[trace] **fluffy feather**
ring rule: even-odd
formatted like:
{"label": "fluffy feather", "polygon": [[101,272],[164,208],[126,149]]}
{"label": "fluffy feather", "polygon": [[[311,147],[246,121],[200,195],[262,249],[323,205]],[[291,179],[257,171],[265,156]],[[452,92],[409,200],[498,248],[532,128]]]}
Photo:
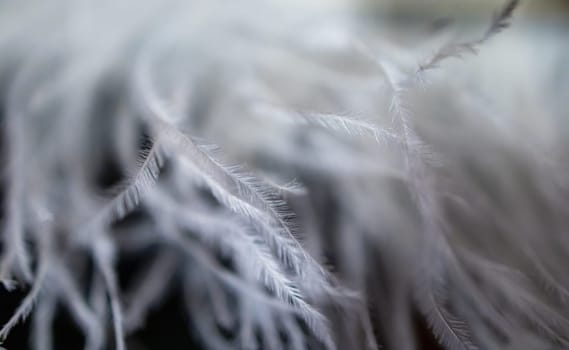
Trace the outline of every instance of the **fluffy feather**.
{"label": "fluffy feather", "polygon": [[[421,64],[413,51],[396,44],[412,28],[385,30],[394,23],[365,21],[352,11],[327,11],[257,0],[234,2],[201,0],[89,1],[56,0],[46,4],[31,0],[0,3],[0,88],[4,200],[0,278],[5,286],[29,285],[29,291],[0,332],[1,340],[30,313],[33,318],[33,348],[47,350],[57,347],[60,334],[52,334],[61,303],[84,335],[86,350],[104,349],[113,341],[116,349],[123,350],[147,328],[149,315],[177,292],[188,322],[188,332],[197,335],[203,347],[215,349],[422,349],[429,340],[447,350],[565,348],[569,343],[569,280],[564,270],[569,253],[566,167],[566,102],[551,91],[565,91],[567,77],[544,62],[545,52],[562,62],[565,55],[553,40],[538,47],[517,27],[508,40],[489,40],[513,23],[518,0],[507,0],[477,39],[445,44]],[[448,58],[481,53],[458,67],[442,67]],[[133,282],[123,271],[130,260],[139,270]],[[500,50],[520,50],[515,63]],[[441,74],[424,83],[426,75],[439,65]],[[508,73],[526,84],[508,84]],[[541,47],[539,62],[529,58]],[[421,39],[409,46],[424,47]]]}

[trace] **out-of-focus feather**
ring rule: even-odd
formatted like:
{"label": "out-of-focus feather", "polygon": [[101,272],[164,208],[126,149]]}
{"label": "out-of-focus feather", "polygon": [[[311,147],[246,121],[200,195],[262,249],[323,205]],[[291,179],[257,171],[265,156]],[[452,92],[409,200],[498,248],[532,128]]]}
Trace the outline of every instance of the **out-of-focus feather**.
{"label": "out-of-focus feather", "polygon": [[43,298],[38,300],[35,311],[33,315],[32,331],[33,347],[38,350],[49,350],[53,349],[53,340],[52,331],[51,331],[56,310],[56,303],[53,295],[45,295],[50,292],[44,292]]}
{"label": "out-of-focus feather", "polygon": [[123,320],[123,315],[121,303],[119,295],[119,289],[116,276],[115,271],[112,265],[114,261],[114,249],[113,244],[104,236],[98,238],[93,249],[94,260],[97,267],[97,271],[101,274],[107,291],[113,324],[114,337],[115,341],[115,346],[117,350],[124,350],[126,347]]}
{"label": "out-of-focus feather", "polygon": [[61,262],[56,262],[54,267],[49,276],[53,285],[52,289],[61,295],[61,302],[65,304],[71,315],[75,320],[81,329],[85,336],[88,344],[92,344],[90,349],[98,349],[102,347],[102,338],[103,328],[95,313],[91,310],[73,278],[65,267],[61,265]]}
{"label": "out-of-focus feather", "polygon": [[418,77],[426,71],[437,68],[442,61],[451,58],[461,58],[467,54],[478,54],[478,47],[499,33],[510,25],[510,21],[514,13],[520,2],[519,0],[508,0],[501,10],[500,10],[495,13],[489,26],[482,36],[476,40],[465,42],[451,43],[442,47],[428,60],[424,63],[420,64],[415,75]]}
{"label": "out-of-focus feather", "polygon": [[30,313],[42,290],[45,278],[50,268],[49,245],[48,241],[50,238],[48,234],[48,230],[38,233],[44,235],[40,240],[42,243],[39,248],[40,252],[37,269],[31,289],[10,318],[3,326],[0,330],[0,341],[4,341],[14,326],[15,326],[21,321],[27,318]]}
{"label": "out-of-focus feather", "polygon": [[380,127],[371,122],[348,115],[342,115],[322,113],[308,113],[289,111],[272,106],[264,105],[256,105],[255,111],[258,113],[266,113],[273,116],[277,115],[282,119],[288,120],[294,122],[311,125],[316,125],[347,136],[360,139],[370,139],[382,145],[391,144],[398,142],[397,136],[389,130]]}
{"label": "out-of-focus feather", "polygon": [[148,269],[143,272],[144,276],[141,276],[137,282],[133,283],[132,290],[128,291],[126,299],[128,302],[125,311],[124,321],[126,334],[130,333],[142,327],[148,313],[163,300],[164,296],[169,289],[170,284],[176,270],[175,267],[178,260],[176,255],[169,252],[165,252],[156,257],[151,264]]}
{"label": "out-of-focus feather", "polygon": [[452,350],[458,349],[467,350],[475,350],[479,348],[472,340],[469,328],[467,324],[446,310],[441,301],[437,299],[435,295],[437,292],[433,289],[426,288],[424,289],[419,289],[423,292],[416,293],[421,310],[425,315],[429,325],[438,339],[447,349]]}

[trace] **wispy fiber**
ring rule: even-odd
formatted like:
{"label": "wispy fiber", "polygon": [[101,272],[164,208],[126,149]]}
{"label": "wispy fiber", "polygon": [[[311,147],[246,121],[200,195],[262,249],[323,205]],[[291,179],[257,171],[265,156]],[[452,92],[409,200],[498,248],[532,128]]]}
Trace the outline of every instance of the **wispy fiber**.
{"label": "wispy fiber", "polygon": [[[367,349],[423,350],[428,344],[448,350],[567,348],[569,343],[568,210],[566,105],[550,91],[567,88],[564,75],[542,61],[548,53],[495,38],[495,48],[484,44],[515,22],[519,0],[505,1],[480,36],[443,45],[421,64],[412,49],[424,46],[421,38],[404,48],[409,28],[352,11],[354,4],[299,6],[266,0],[222,1],[201,0],[49,1],[28,0],[0,3],[0,103],[3,198],[0,279],[8,293],[19,288],[24,296],[5,318],[0,338],[12,350],[10,332],[31,318],[30,347],[39,350],[63,349],[59,320],[62,312],[82,335],[82,347],[88,350],[137,348],[155,328],[154,316],[174,305],[177,314],[160,321],[164,339],[181,328],[204,349]],[[443,66],[447,59],[480,52],[478,60],[461,62],[460,68]],[[501,46],[516,52],[516,67],[499,52]],[[507,81],[512,71],[521,76],[517,85]],[[422,84],[435,67],[441,71]],[[439,33],[451,26],[434,24]],[[541,52],[534,62],[528,52]]]}

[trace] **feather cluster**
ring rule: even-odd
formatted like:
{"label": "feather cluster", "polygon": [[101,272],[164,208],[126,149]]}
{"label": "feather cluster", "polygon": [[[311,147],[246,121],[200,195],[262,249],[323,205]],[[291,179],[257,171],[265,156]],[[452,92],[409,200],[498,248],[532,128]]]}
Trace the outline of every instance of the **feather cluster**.
{"label": "feather cluster", "polygon": [[[482,78],[468,60],[509,26],[519,1],[507,0],[474,39],[438,45],[424,37],[431,53],[425,60],[394,44],[390,35],[353,13],[298,8],[271,1],[150,0],[102,1],[5,1],[0,4],[0,83],[3,171],[3,205],[0,264],[0,278],[5,290],[25,289],[26,295],[0,330],[0,339],[4,341],[15,326],[31,317],[30,346],[37,350],[55,349],[53,320],[63,307],[84,336],[84,349],[127,349],[152,312],[175,292],[187,318],[187,332],[196,335],[204,349],[425,349],[429,341],[443,349],[560,349],[569,347],[569,279],[565,271],[569,258],[569,192],[566,160],[567,109],[542,90],[547,84],[535,80],[515,98],[497,89],[483,89]],[[128,258],[139,266],[134,276],[125,276],[118,267]]]}

